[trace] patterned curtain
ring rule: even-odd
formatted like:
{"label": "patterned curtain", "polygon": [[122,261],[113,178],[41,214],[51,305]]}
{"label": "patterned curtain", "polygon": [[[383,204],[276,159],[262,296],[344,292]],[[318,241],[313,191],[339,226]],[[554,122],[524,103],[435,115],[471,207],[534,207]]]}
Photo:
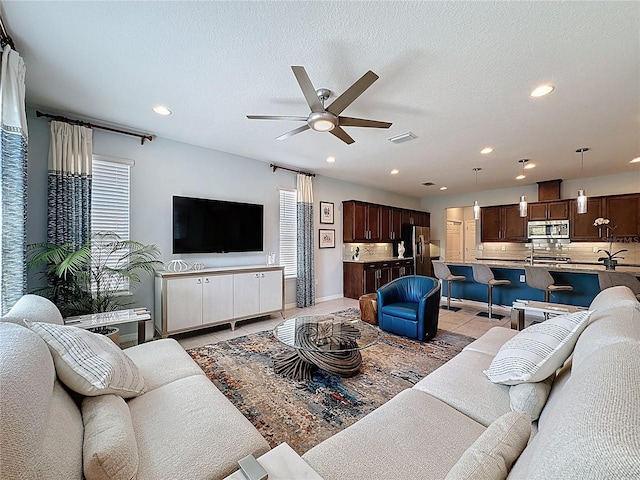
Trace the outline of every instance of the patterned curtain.
{"label": "patterned curtain", "polygon": [[77,249],[89,239],[91,223],[91,186],[92,164],[92,130],[86,127],[69,124],[52,120],[50,140],[48,182],[48,204],[47,241],[56,245],[70,244]]}
{"label": "patterned curtain", "polygon": [[0,162],[1,184],[0,192],[1,228],[2,241],[0,255],[0,306],[1,314],[5,314],[26,291],[26,224],[27,202],[27,148],[28,136],[25,107],[25,65],[19,54],[8,45],[3,48],[0,76]]}
{"label": "patterned curtain", "polygon": [[313,222],[313,204],[312,181],[312,177],[302,174],[297,174],[297,267],[296,290],[296,301],[297,307],[307,307],[315,304],[314,247]]}

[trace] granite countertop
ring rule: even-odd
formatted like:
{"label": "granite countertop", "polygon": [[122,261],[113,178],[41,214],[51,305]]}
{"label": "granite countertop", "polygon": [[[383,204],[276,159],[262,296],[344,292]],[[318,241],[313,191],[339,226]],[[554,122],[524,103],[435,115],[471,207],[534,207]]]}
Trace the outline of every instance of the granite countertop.
{"label": "granite countertop", "polygon": [[[537,263],[533,266],[544,267],[552,271],[557,271],[561,272],[572,271],[579,273],[589,273],[596,274],[605,270],[604,266],[600,263]],[[491,266],[503,268],[524,269],[526,262],[519,260],[478,259],[477,262]],[[629,265],[618,265],[615,271],[630,273],[636,275],[640,275],[640,266],[631,264]],[[451,265],[458,265],[471,266],[473,262],[445,262]]]}
{"label": "granite countertop", "polygon": [[381,262],[388,261],[407,260],[413,260],[413,257],[406,257],[402,258],[394,257],[370,257],[362,258],[362,256],[359,260],[343,259],[343,263],[358,263]]}

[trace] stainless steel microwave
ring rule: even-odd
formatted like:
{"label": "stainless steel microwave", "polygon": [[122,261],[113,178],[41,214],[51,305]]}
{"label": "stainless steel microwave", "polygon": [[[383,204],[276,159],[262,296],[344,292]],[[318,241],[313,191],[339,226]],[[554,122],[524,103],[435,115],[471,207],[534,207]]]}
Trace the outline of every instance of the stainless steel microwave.
{"label": "stainless steel microwave", "polygon": [[569,239],[569,220],[547,220],[545,221],[529,221],[527,225],[528,239]]}

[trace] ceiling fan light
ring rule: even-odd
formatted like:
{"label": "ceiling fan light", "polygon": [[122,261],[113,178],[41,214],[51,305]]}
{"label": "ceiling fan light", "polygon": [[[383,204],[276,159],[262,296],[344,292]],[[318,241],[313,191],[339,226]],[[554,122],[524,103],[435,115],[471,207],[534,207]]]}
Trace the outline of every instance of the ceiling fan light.
{"label": "ceiling fan light", "polygon": [[312,127],[315,130],[321,132],[326,132],[332,130],[335,126],[333,123],[327,120],[320,119],[313,122]]}
{"label": "ceiling fan light", "polygon": [[320,132],[327,132],[332,130],[337,125],[337,120],[335,116],[325,111],[326,112],[314,112],[309,115],[307,122],[309,126],[314,130]]}
{"label": "ceiling fan light", "polygon": [[583,214],[587,213],[587,197],[584,190],[580,189],[579,191],[578,189],[578,195],[576,200],[577,204],[577,213],[579,214]]}

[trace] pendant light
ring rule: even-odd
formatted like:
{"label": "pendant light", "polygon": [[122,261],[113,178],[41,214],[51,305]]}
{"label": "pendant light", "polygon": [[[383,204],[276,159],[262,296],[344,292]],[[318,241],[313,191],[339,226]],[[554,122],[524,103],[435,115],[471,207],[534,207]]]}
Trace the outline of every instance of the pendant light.
{"label": "pendant light", "polygon": [[[520,217],[527,217],[527,195],[521,195],[519,205],[519,213]],[[522,165],[522,173],[515,178],[519,180],[526,178],[524,171],[525,165],[530,159],[522,159],[517,161]]]}
{"label": "pendant light", "polygon": [[[584,188],[578,189],[578,195],[576,200],[577,210],[577,214],[583,214],[587,213],[587,197]],[[584,178],[583,172],[584,168],[584,152],[589,151],[589,147],[583,147],[576,150],[576,153],[581,153],[581,178]]]}
{"label": "pendant light", "polygon": [[[473,206],[474,220],[479,220],[480,218],[480,209],[479,202],[475,199]],[[478,171],[482,171],[482,168],[478,167],[472,168],[475,173],[475,180],[476,190],[477,192],[478,175]]]}

